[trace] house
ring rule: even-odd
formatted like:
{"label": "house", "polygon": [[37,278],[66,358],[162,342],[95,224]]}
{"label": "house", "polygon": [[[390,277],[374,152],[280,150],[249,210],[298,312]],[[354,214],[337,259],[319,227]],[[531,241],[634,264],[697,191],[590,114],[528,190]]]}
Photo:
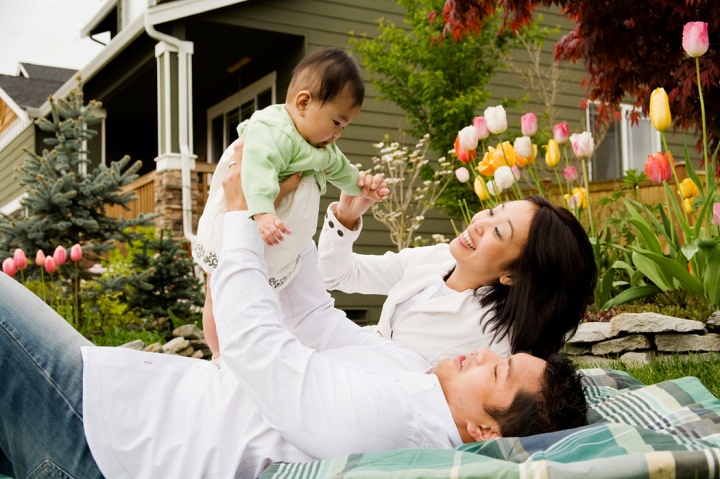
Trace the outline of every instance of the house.
{"label": "house", "polygon": [[[77,73],[76,70],[21,63],[15,76],[0,74],[0,150],[2,158],[3,171],[12,171],[13,167],[20,164],[24,157],[23,146],[35,151],[42,150],[41,134],[32,125],[33,119],[38,117],[38,110],[47,101],[48,97],[53,94]],[[15,183],[12,173],[0,176],[0,213],[9,214],[19,209],[22,193]]]}
{"label": "house", "polygon": [[[348,46],[349,31],[375,33],[381,16],[400,26],[405,12],[394,0],[163,0],[106,0],[81,33],[87,37],[110,31],[110,43],[79,72],[84,85],[85,98],[100,100],[107,114],[99,127],[100,133],[88,146],[90,159],[97,164],[119,159],[126,154],[143,161],[142,176],[132,186],[140,197],[130,213],[159,212],[158,224],[192,240],[206,195],[208,178],[223,150],[234,140],[236,125],[259,108],[283,101],[293,66],[308,52],[323,46]],[[404,123],[402,111],[392,104],[376,101],[377,93],[368,82],[367,97],[361,114],[338,143],[351,160],[369,165],[375,150],[371,145],[387,134],[395,134]],[[49,114],[48,102],[35,102],[25,110],[12,108],[17,117],[0,135],[0,168],[7,173],[20,163],[22,146],[40,149],[39,133],[30,120]],[[558,118],[567,119],[575,132],[586,128],[586,113],[576,108],[583,96],[577,66],[558,102]],[[359,322],[376,322],[383,297],[378,296],[361,298],[336,293],[337,303]],[[381,253],[391,248],[386,228],[369,218],[358,249],[366,253]],[[520,80],[509,73],[502,73],[490,84],[497,97],[519,98],[526,93]],[[6,213],[18,207],[22,192],[9,175],[5,176],[0,191],[0,205]],[[448,221],[436,214],[426,220],[428,231],[449,233],[453,231]],[[62,98],[78,83],[74,75],[70,74],[48,92]],[[560,14],[549,12],[546,23],[567,24]],[[321,206],[321,212],[338,192],[331,190]],[[546,55],[549,59],[553,42],[547,42]],[[510,120],[519,123],[519,114]],[[32,68],[26,72],[32,80]],[[127,214],[119,209],[114,214]]]}

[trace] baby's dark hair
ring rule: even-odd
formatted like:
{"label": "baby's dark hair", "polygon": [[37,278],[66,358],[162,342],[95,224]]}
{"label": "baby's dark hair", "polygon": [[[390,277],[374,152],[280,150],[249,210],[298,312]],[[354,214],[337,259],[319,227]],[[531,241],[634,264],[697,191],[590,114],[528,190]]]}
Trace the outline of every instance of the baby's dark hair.
{"label": "baby's dark hair", "polygon": [[293,71],[293,77],[288,89],[288,100],[301,90],[307,90],[323,104],[334,99],[347,92],[353,102],[352,107],[359,106],[364,102],[365,91],[358,63],[355,58],[342,49],[333,47],[322,49],[308,55],[301,60]]}

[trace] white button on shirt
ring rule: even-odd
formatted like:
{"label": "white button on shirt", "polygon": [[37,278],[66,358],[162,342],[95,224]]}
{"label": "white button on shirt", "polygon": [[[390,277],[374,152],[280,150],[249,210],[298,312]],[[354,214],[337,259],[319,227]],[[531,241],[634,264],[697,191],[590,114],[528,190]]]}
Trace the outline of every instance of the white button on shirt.
{"label": "white button on shirt", "polygon": [[261,243],[253,222],[242,212],[232,212],[225,215],[225,248],[211,284],[223,362],[222,370],[205,361],[113,348],[84,347],[84,422],[89,445],[102,472],[107,478],[208,477],[257,477],[272,461],[297,462],[361,452],[419,447],[452,448],[462,443],[436,376],[423,373],[431,365],[415,351],[371,334],[346,319],[343,312],[335,310],[317,269],[315,248],[311,245],[303,252],[303,269],[287,288],[276,295],[267,285]]}

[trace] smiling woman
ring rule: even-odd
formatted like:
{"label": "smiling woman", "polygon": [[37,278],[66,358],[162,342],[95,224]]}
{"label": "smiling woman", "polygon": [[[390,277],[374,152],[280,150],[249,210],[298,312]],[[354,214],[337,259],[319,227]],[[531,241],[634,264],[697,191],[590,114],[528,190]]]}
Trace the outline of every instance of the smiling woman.
{"label": "smiling woman", "polygon": [[596,281],[596,268],[591,245],[583,228],[569,211],[552,205],[540,196],[532,196],[477,213],[464,231],[448,245],[404,249],[398,253],[389,252],[381,256],[353,254],[352,246],[362,227],[361,216],[372,204],[367,200],[342,194],[339,202],[329,206],[319,243],[319,264],[327,287],[349,293],[388,295],[376,329],[380,335],[405,344],[417,350],[433,363],[486,347],[502,357],[522,351],[544,358],[558,351],[569,333],[573,332],[582,318]]}

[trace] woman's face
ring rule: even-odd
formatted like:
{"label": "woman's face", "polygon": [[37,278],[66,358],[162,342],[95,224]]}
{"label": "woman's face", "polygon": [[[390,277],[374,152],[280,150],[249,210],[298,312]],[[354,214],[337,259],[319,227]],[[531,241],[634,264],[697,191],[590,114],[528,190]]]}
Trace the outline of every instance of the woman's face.
{"label": "woman's face", "polygon": [[450,251],[457,263],[453,276],[461,280],[471,288],[492,284],[499,279],[504,284],[511,284],[513,279],[508,276],[507,265],[519,256],[527,240],[530,227],[536,208],[530,201],[520,200],[501,204],[492,209],[483,210],[475,215],[467,229],[450,243]]}

